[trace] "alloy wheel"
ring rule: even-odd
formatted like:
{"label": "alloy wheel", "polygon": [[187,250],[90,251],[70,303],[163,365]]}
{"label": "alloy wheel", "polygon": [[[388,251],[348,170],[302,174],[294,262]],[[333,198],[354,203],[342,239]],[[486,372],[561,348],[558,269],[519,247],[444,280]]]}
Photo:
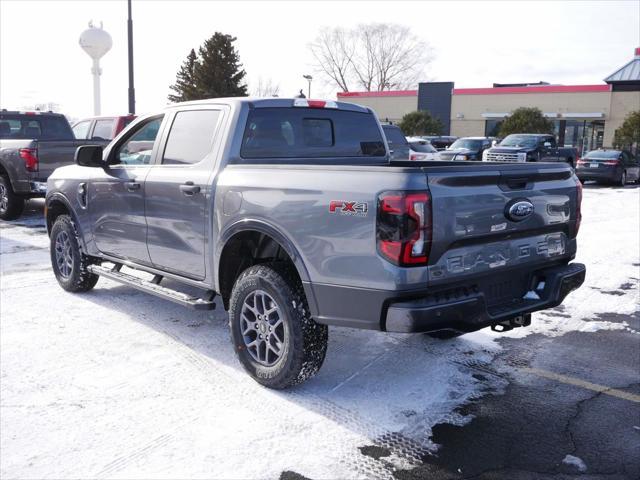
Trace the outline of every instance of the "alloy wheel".
{"label": "alloy wheel", "polygon": [[255,290],[246,297],[241,310],[240,328],[246,348],[253,360],[261,365],[269,367],[275,365],[282,357],[284,353],[285,326],[279,306],[269,294],[262,290]]}
{"label": "alloy wheel", "polygon": [[55,256],[59,274],[65,279],[69,278],[73,270],[73,255],[70,237],[66,231],[62,231],[58,233],[55,242]]}

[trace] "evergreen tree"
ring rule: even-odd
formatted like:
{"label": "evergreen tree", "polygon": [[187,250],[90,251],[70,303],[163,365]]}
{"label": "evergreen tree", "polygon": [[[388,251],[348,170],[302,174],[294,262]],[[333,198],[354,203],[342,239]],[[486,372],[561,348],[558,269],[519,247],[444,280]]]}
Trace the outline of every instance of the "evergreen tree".
{"label": "evergreen tree", "polygon": [[502,123],[499,134],[501,138],[511,134],[524,133],[554,134],[554,125],[552,121],[545,117],[540,109],[533,107],[520,107],[513,111]]}
{"label": "evergreen tree", "polygon": [[196,54],[194,49],[191,49],[186,61],[182,65],[177,74],[176,83],[169,88],[175,92],[175,94],[169,94],[168,99],[172,102],[179,102],[193,100],[203,98],[198,96],[195,81],[195,75],[194,73],[196,65],[198,62]]}
{"label": "evergreen tree", "polygon": [[398,125],[405,135],[411,136],[418,135],[440,135],[442,128],[442,124],[439,120],[432,117],[428,111],[414,111],[404,115]]}
{"label": "evergreen tree", "polygon": [[198,55],[192,50],[177,74],[176,84],[170,87],[176,94],[169,94],[169,101],[183,101],[210,98],[240,96],[247,96],[247,86],[244,81],[246,74],[240,62],[239,55],[233,44],[237,38],[217,32],[213,36],[206,40],[198,50]]}
{"label": "evergreen tree", "polygon": [[631,112],[627,115],[623,124],[619,128],[615,130],[613,145],[616,147],[633,150],[637,150],[640,143],[640,110],[636,110]]}

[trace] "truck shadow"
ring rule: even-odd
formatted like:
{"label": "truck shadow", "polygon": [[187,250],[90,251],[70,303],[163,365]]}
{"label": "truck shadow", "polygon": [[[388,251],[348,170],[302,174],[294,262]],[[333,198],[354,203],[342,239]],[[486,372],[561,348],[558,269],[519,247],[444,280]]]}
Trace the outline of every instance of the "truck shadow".
{"label": "truck shadow", "polygon": [[241,390],[244,395],[266,399],[268,403],[276,402],[279,411],[288,412],[290,402],[315,413],[351,432],[353,436],[362,437],[362,445],[378,445],[410,461],[418,461],[433,448],[430,438],[432,424],[461,420],[460,414],[454,412],[457,407],[490,391],[503,379],[496,377],[496,382],[475,376],[470,366],[476,363],[488,364],[494,354],[484,348],[492,343],[487,339],[461,338],[449,341],[434,340],[423,335],[406,335],[338,328],[330,328],[330,341],[325,363],[319,374],[302,385],[283,391],[273,391],[261,387],[244,372],[233,351],[228,330],[228,317],[225,311],[196,312],[123,286],[111,286],[102,278],[95,290],[81,297],[105,308],[114,310],[166,337],[168,343],[174,343],[182,358],[211,377],[211,382],[226,382],[231,391]]}

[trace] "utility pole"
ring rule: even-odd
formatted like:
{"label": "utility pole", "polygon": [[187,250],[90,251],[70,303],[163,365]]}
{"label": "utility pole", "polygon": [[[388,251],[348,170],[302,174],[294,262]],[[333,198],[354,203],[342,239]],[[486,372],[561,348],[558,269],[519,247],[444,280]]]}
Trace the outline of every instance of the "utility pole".
{"label": "utility pole", "polygon": [[128,20],[127,24],[128,30],[128,79],[129,82],[128,87],[128,113],[135,114],[135,95],[134,80],[133,57],[133,34],[132,11],[131,0],[128,0]]}

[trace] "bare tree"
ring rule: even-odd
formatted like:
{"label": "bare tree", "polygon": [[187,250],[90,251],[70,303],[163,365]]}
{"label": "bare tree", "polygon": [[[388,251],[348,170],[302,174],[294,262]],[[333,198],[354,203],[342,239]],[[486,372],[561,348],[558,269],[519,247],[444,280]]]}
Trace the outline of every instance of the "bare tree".
{"label": "bare tree", "polygon": [[349,91],[351,86],[368,91],[378,91],[407,88],[415,85],[424,74],[433,57],[428,43],[417,36],[406,26],[387,23],[361,24],[350,31],[340,28],[323,28],[314,42],[309,47],[316,61],[316,68],[325,78],[330,83],[345,91]]}
{"label": "bare tree", "polygon": [[333,83],[334,83],[345,92],[349,91],[348,83],[352,74],[352,59],[355,54],[356,45],[353,41],[353,32],[338,27],[334,28],[324,27],[320,31],[314,42],[308,45],[316,61],[316,66],[317,70]]}
{"label": "bare tree", "polygon": [[265,79],[259,77],[255,86],[250,86],[250,92],[251,96],[260,97],[276,97],[279,95],[280,85],[274,82],[271,78]]}

